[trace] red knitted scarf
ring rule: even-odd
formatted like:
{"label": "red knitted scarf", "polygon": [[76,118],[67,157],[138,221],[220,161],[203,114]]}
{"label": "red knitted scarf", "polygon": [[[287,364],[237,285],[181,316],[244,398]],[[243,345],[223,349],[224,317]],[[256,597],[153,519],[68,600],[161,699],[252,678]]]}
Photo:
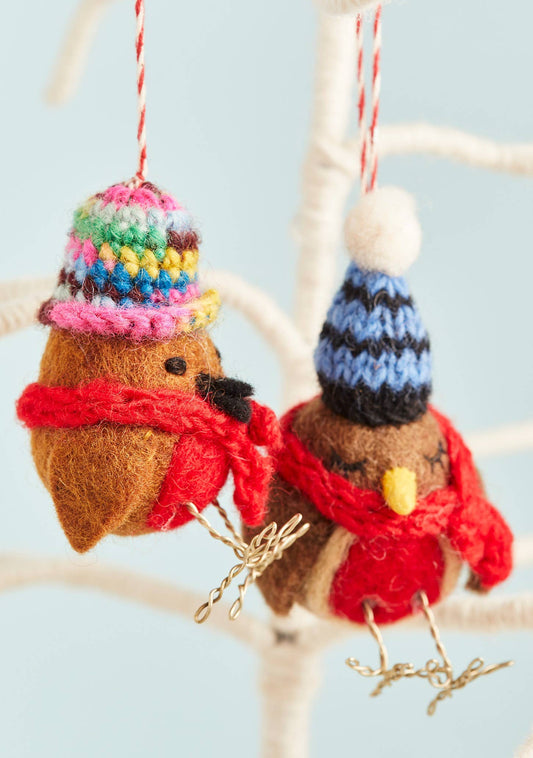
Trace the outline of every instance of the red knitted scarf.
{"label": "red knitted scarf", "polygon": [[[234,499],[244,521],[251,526],[261,524],[265,516],[268,487],[273,468],[271,455],[280,445],[279,425],[273,411],[252,401],[252,418],[248,426],[226,415],[195,395],[180,393],[165,389],[151,390],[127,386],[109,379],[97,379],[86,384],[73,387],[54,386],[50,387],[35,383],[25,389],[17,404],[17,415],[30,430],[37,427],[72,428],[97,425],[103,422],[119,425],[151,427],[179,437],[180,454],[172,457],[171,467],[163,488],[167,492],[166,501],[176,492],[176,483],[183,468],[197,475],[187,477],[190,482],[187,489],[181,488],[180,494],[195,503],[200,510],[205,504],[206,483],[215,482],[222,486],[230,470],[234,481]],[[168,502],[161,503],[161,496],[156,507],[167,508],[167,519],[156,518],[153,524],[154,528],[168,528]],[[204,460],[201,454],[203,445],[210,450],[208,460]],[[189,520],[189,515],[182,514],[174,526]],[[269,455],[262,455],[256,446],[267,448]],[[200,502],[194,502],[196,493]],[[209,494],[211,500],[217,495]]]}
{"label": "red knitted scarf", "polygon": [[418,501],[416,508],[409,517],[401,516],[393,512],[385,503],[382,495],[378,492],[356,488],[342,476],[327,469],[322,462],[310,452],[292,430],[293,421],[301,406],[297,406],[288,412],[282,419],[283,450],[278,459],[278,473],[288,483],[304,494],[324,516],[362,538],[372,538],[385,533],[392,537],[434,535],[445,534],[452,512],[466,507],[478,509],[480,514],[492,506],[485,499],[471,454],[462,439],[449,420],[432,408],[431,412],[436,419],[446,440],[451,468],[451,485],[435,491]]}

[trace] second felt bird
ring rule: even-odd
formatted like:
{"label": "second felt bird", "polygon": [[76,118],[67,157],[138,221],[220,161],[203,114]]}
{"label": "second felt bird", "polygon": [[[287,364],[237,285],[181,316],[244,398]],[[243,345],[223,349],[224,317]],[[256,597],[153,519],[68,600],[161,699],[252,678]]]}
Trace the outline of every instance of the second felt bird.
{"label": "second felt bird", "polygon": [[[280,562],[273,564],[258,582],[265,599],[276,614],[285,615],[298,603],[320,617],[370,625],[377,640],[376,624],[394,623],[423,609],[431,620],[427,609],[447,596],[456,586],[463,563],[471,568],[467,587],[484,593],[507,578],[512,568],[512,533],[503,518],[487,499],[470,452],[450,421],[429,404],[432,382],[430,346],[427,332],[402,274],[417,255],[421,236],[410,195],[391,187],[366,195],[347,221],[346,236],[352,259],[327,315],[315,354],[315,366],[322,393],[290,410],[282,420],[283,445],[269,502],[270,517],[282,522],[298,511],[313,527]],[[400,675],[382,666],[387,683]],[[447,687],[454,688],[449,668],[446,664]],[[356,665],[358,672],[373,676],[377,673]],[[245,528],[247,536],[256,530]]]}

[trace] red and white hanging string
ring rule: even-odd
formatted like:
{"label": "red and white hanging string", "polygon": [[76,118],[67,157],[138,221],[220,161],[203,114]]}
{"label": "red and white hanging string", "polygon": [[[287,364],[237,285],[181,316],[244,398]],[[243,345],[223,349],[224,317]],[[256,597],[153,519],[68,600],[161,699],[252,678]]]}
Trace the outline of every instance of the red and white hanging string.
{"label": "red and white hanging string", "polygon": [[366,117],[366,97],[364,63],[363,15],[358,13],[356,22],[357,72],[358,104],[359,128],[360,150],[360,171],[361,191],[363,195],[366,192],[367,184],[367,140]]}
{"label": "red and white hanging string", "polygon": [[364,194],[375,189],[377,185],[378,162],[377,143],[377,131],[379,115],[381,87],[381,56],[382,34],[382,7],[380,3],[376,9],[373,27],[373,51],[371,115],[369,127],[367,124],[365,75],[364,66],[364,46],[363,29],[364,21],[363,14],[358,14],[356,20],[357,71],[358,105],[360,148],[360,165],[361,193]]}
{"label": "red and white hanging string", "polygon": [[145,0],[136,0],[135,4],[136,22],[136,38],[137,80],[138,106],[138,128],[137,132],[138,152],[138,167],[137,172],[133,180],[133,184],[138,186],[145,180],[147,171],[146,123],[146,97],[145,74],[144,43]]}

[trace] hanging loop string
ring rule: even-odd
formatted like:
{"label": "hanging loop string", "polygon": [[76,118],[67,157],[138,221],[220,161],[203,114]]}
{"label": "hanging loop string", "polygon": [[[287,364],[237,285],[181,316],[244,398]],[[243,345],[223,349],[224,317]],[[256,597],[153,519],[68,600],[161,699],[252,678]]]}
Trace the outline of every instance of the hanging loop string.
{"label": "hanging loop string", "polygon": [[360,140],[360,169],[361,193],[364,194],[375,189],[377,185],[378,166],[377,137],[380,104],[381,86],[381,57],[382,35],[382,7],[380,3],[376,10],[373,27],[373,53],[371,113],[370,124],[367,128],[366,97],[364,62],[364,38],[363,31],[364,21],[363,14],[358,14],[356,20],[357,72],[359,132]]}
{"label": "hanging loop string", "polygon": [[134,186],[138,186],[145,180],[147,172],[146,122],[146,96],[145,73],[144,40],[145,14],[145,0],[135,0],[136,27],[136,40],[135,42],[137,65],[138,121],[137,137],[138,147],[138,168],[135,176],[131,183]]}
{"label": "hanging loop string", "polygon": [[366,94],[364,74],[364,49],[363,26],[363,15],[358,13],[356,21],[357,70],[358,105],[359,127],[360,151],[360,172],[361,194],[365,194],[367,187],[367,149],[368,143],[366,125]]}
{"label": "hanging loop string", "polygon": [[380,4],[376,10],[374,22],[373,66],[372,85],[372,118],[370,128],[370,134],[371,174],[369,190],[372,191],[376,188],[377,182],[378,163],[377,142],[377,132],[380,106],[381,84],[381,57],[382,35],[382,7]]}

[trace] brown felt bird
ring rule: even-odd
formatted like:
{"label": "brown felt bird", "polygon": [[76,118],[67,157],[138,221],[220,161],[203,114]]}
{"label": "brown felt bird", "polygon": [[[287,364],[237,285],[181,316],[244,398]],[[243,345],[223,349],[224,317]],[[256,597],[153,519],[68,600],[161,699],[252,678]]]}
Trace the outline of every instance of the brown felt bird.
{"label": "brown felt bird", "polygon": [[[428,404],[431,387],[431,362],[428,336],[400,269],[413,259],[411,238],[417,238],[415,222],[410,222],[410,202],[397,190],[385,190],[365,199],[347,225],[348,245],[353,259],[324,323],[314,359],[322,394],[288,412],[281,423],[284,441],[269,502],[270,518],[282,523],[298,511],[313,526],[282,560],[272,565],[258,583],[273,611],[286,615],[296,602],[321,616],[342,618],[357,623],[365,622],[365,607],[371,608],[377,623],[394,622],[418,610],[422,592],[431,606],[454,588],[463,562],[471,568],[470,588],[486,591],[509,576],[512,565],[512,534],[501,516],[486,499],[470,453],[452,424]],[[404,247],[393,245],[399,228]],[[248,538],[255,530],[245,529]]]}
{"label": "brown felt bird", "polygon": [[[269,503],[269,518],[283,524],[294,512],[300,512],[305,520],[312,524],[312,529],[293,546],[290,553],[281,561],[273,565],[259,583],[275,613],[287,614],[296,602],[321,616],[340,615],[361,620],[359,609],[353,607],[354,583],[350,585],[346,608],[341,597],[332,597],[332,585],[345,587],[346,578],[337,576],[357,538],[356,534],[338,523],[333,514],[329,515],[327,500],[319,510],[316,501],[321,493],[321,487],[315,487],[317,477],[333,474],[342,478],[357,491],[377,493],[379,498],[378,509],[386,513],[385,508],[403,519],[412,514],[418,500],[423,501],[431,493],[447,486],[450,479],[450,464],[445,437],[435,417],[429,411],[413,422],[401,426],[385,425],[374,428],[354,423],[331,410],[320,396],[299,407],[284,419],[286,446],[280,455],[279,470],[272,485]],[[365,573],[363,587],[359,586],[358,605],[366,598],[383,596],[383,584],[387,582],[389,570],[398,570],[397,566],[387,566],[384,553],[392,549],[399,558],[401,574],[406,573],[387,598],[387,621],[406,609],[404,601],[406,591],[413,597],[428,569],[439,569],[439,594],[445,594],[453,588],[462,563],[445,538],[439,539],[439,546],[433,546],[423,539],[414,553],[414,541],[389,544],[386,527],[382,537],[372,534],[372,548],[357,559],[356,574]],[[310,477],[307,492],[291,484],[295,464],[300,466],[304,477]],[[301,445],[295,462],[292,458],[295,441]],[[372,564],[377,563],[366,573],[362,564]],[[330,486],[335,491],[337,480],[331,478]],[[362,518],[360,532],[365,531]]]}
{"label": "brown felt bird", "polygon": [[200,511],[215,499],[231,470],[235,479],[235,501],[248,524],[263,520],[266,488],[271,472],[269,460],[257,451],[254,444],[266,444],[268,435],[250,423],[253,413],[269,422],[270,416],[249,399],[253,389],[246,383],[224,377],[219,354],[205,328],[216,317],[219,301],[216,291],[201,293],[197,280],[198,238],[188,213],[171,197],[147,182],[136,189],[120,184],[90,198],[76,213],[56,291],[40,312],[40,321],[52,327],[41,364],[38,383],[29,386],[18,403],[19,416],[32,430],[32,451],[39,475],[52,496],[62,526],[74,550],[85,553],[107,534],[132,535],[178,527],[192,517],[182,504],[192,501]]}

